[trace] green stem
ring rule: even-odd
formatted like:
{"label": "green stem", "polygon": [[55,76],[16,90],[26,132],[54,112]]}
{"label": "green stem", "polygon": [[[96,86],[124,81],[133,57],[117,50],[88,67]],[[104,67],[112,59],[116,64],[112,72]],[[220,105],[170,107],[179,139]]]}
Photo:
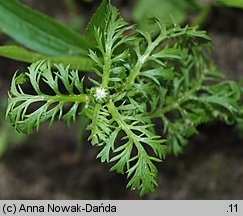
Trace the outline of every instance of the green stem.
{"label": "green stem", "polygon": [[164,37],[161,38],[159,35],[158,38],[153,42],[149,45],[148,46],[146,50],[143,55],[139,56],[137,62],[135,66],[129,75],[127,79],[126,84],[127,88],[129,88],[134,82],[144,64],[147,60],[153,51],[164,39]]}
{"label": "green stem", "polygon": [[73,102],[73,103],[77,102],[82,103],[86,103],[90,101],[90,96],[89,96],[85,94],[82,94],[78,95],[57,95],[53,96],[47,95],[23,95],[16,97],[11,98],[11,101],[17,100],[18,101],[24,101],[28,100],[37,101],[62,101],[65,103]]}
{"label": "green stem", "polygon": [[128,90],[130,87],[134,82],[136,78],[139,74],[141,69],[144,65],[156,47],[168,38],[173,38],[181,36],[187,34],[187,29],[186,27],[183,31],[179,28],[175,28],[164,32],[160,32],[162,33],[156,38],[154,42],[148,44],[147,48],[143,55],[139,56],[137,62],[134,67],[132,71],[130,73],[126,81],[126,84]]}
{"label": "green stem", "polygon": [[131,144],[134,144],[136,147],[138,151],[138,155],[146,155],[147,157],[147,154],[144,148],[140,142],[140,141],[137,137],[131,130],[128,124],[124,121],[123,117],[118,111],[111,99],[110,99],[107,105],[107,107],[109,111],[112,116],[112,117],[122,129],[126,134],[129,139],[132,140]]}
{"label": "green stem", "polygon": [[109,51],[104,58],[103,74],[102,81],[102,87],[108,87],[109,79],[110,75],[111,63],[111,51]]}

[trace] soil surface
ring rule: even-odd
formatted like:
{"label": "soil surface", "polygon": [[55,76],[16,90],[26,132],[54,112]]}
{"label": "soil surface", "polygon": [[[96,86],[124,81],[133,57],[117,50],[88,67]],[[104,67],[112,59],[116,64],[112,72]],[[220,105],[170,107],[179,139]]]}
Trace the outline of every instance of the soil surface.
{"label": "soil surface", "polygon": [[[46,124],[39,132],[28,137],[22,145],[10,147],[0,163],[0,199],[140,199],[137,192],[126,189],[127,178],[123,176],[109,171],[111,165],[103,164],[95,159],[98,151],[87,142],[82,143],[77,147],[78,126],[74,125],[70,130],[62,123],[55,123],[52,129],[48,130]],[[185,149],[184,154],[177,157],[168,156],[165,162],[158,166],[158,187],[155,193],[148,195],[143,199],[243,199],[243,140],[233,126],[226,126],[216,123],[199,127],[200,134],[191,138],[190,143]],[[205,26],[212,38],[214,49],[213,57],[223,72],[233,79],[239,79],[243,77],[243,33],[241,28],[243,16],[243,11],[221,8],[214,11]],[[1,91],[5,96],[14,70],[27,66],[1,57],[0,61],[1,75]],[[51,13],[52,9],[45,7],[40,3],[40,10],[45,11],[55,17],[61,16],[59,9]],[[96,4],[86,6],[92,11]],[[6,40],[5,36],[0,35],[0,40]],[[51,7],[53,1],[48,1]],[[226,24],[221,26],[221,21]],[[25,1],[31,5],[31,1]]]}

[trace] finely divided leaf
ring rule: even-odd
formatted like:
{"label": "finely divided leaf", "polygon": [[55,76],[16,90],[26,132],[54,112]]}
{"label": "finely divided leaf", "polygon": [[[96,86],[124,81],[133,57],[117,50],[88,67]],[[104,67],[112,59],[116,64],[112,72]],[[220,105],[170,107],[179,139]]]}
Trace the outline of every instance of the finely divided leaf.
{"label": "finely divided leaf", "polygon": [[[62,64],[56,65],[57,71],[53,72],[51,68],[51,64],[42,60],[33,64],[28,68],[29,70],[25,75],[34,90],[35,94],[26,93],[22,86],[23,82],[25,83],[23,79],[23,75],[20,75],[23,81],[19,83],[19,77],[16,73],[13,77],[9,94],[8,108],[6,114],[7,117],[15,128],[20,132],[29,134],[38,129],[43,122],[49,120],[51,126],[55,118],[66,121],[68,124],[76,118],[80,105],[80,104],[89,102],[89,97],[84,94],[83,85],[83,80],[80,79],[78,75],[78,71],[70,71],[68,67],[65,68]],[[40,82],[46,83],[46,87],[50,88],[53,92],[52,94],[46,93],[40,88]],[[61,83],[65,87],[68,94],[62,94],[60,88]],[[78,94],[74,93],[75,89],[79,92]]]}

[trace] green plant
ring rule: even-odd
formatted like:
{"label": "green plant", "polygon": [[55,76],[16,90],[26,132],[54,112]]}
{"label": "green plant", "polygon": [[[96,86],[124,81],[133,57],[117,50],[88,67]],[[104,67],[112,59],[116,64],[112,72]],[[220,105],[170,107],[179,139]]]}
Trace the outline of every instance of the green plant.
{"label": "green plant", "polygon": [[[45,56],[45,60],[40,60],[32,64],[25,73],[15,73],[10,87],[8,107],[6,115],[14,127],[20,132],[31,133],[39,128],[43,122],[49,121],[51,126],[55,119],[64,120],[69,124],[79,116],[82,121],[83,115],[86,122],[88,117],[90,122],[87,128],[90,132],[89,139],[93,145],[101,149],[97,157],[103,162],[113,163],[112,170],[122,174],[126,173],[129,180],[127,187],[140,190],[140,196],[155,191],[157,171],[155,163],[163,161],[167,153],[180,154],[187,143],[189,137],[197,132],[197,125],[220,119],[229,125],[242,118],[240,86],[236,82],[227,80],[218,72],[209,55],[210,48],[210,40],[204,31],[200,31],[195,27],[181,27],[173,23],[164,23],[156,19],[151,20],[154,26],[154,32],[147,32],[137,29],[134,25],[130,25],[121,18],[117,9],[112,6],[108,1],[104,0],[88,25],[85,36],[82,40],[90,49],[85,48],[76,58],[80,59],[80,63],[67,66],[68,60],[74,57],[53,57]],[[96,76],[87,75],[92,87],[84,86],[85,77],[73,68],[81,64],[77,69],[86,70],[82,65],[85,49],[87,52],[88,60]],[[32,92],[25,89],[26,83],[32,87]],[[160,126],[153,123],[158,118],[161,122]],[[66,53],[66,50],[50,53],[55,54]],[[58,64],[53,64],[53,58],[58,59]],[[24,51],[28,57],[33,55],[28,51]],[[47,46],[42,52],[50,52]],[[73,41],[72,49],[76,50],[75,45]],[[38,58],[44,57],[38,53]],[[62,40],[66,41],[64,34]],[[105,17],[102,21],[99,17]]]}

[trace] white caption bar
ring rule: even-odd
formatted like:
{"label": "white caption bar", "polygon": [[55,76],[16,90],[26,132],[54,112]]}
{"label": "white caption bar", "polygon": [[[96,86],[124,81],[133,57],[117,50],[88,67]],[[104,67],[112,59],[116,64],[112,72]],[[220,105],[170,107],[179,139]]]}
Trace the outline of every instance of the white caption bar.
{"label": "white caption bar", "polygon": [[225,200],[221,201],[217,200],[213,201],[162,201],[158,200],[152,201],[118,201],[107,200],[101,201],[84,200],[82,201],[53,201],[49,200],[43,201],[34,200],[26,201],[20,201],[2,200],[0,203],[0,215],[33,216],[56,216],[54,215],[63,216],[92,215],[108,215],[127,216],[131,215],[148,216],[152,215],[157,216],[165,215],[166,216],[176,216],[180,215],[191,216],[203,216],[207,215],[220,216],[230,216],[243,215],[243,200]]}

